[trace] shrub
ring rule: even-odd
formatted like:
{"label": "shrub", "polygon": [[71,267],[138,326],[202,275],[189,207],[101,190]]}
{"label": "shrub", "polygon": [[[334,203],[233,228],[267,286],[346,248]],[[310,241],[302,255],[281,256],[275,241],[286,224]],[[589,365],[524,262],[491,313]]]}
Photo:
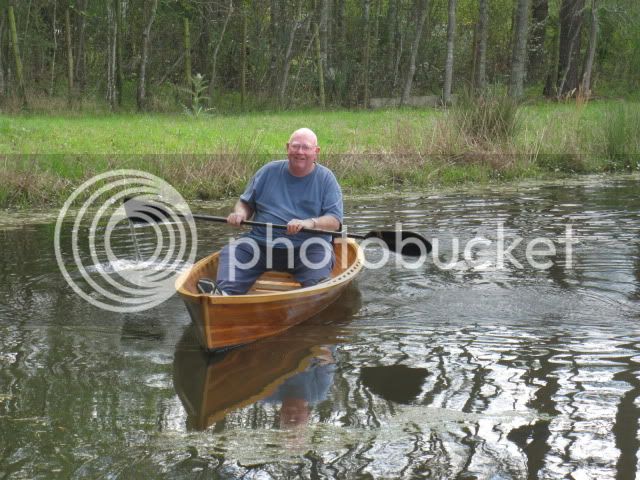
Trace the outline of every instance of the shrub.
{"label": "shrub", "polygon": [[468,92],[462,95],[452,112],[458,128],[468,136],[473,143],[483,143],[487,144],[504,142],[513,138],[519,129],[520,123],[519,107],[518,103],[504,93],[494,88],[490,88],[480,94],[474,95]]}

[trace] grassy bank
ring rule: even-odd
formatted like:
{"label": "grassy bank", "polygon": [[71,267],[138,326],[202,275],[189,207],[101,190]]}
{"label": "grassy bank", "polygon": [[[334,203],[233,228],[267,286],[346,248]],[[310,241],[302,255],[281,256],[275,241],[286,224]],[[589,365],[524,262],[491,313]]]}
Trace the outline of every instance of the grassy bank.
{"label": "grassy bank", "polygon": [[272,158],[284,158],[284,144],[291,131],[301,126],[309,126],[318,133],[322,149],[321,161],[335,171],[346,192],[360,192],[377,187],[393,188],[537,178],[576,173],[589,173],[638,169],[640,144],[640,103],[605,102],[544,104],[525,106],[463,104],[448,111],[436,110],[339,111],[333,112],[310,111],[202,117],[152,115],[64,116],[0,116],[0,206],[62,204],[70,192],[84,180],[108,169],[131,168],[149,171],[167,180],[188,198],[210,199],[237,194],[255,169]]}

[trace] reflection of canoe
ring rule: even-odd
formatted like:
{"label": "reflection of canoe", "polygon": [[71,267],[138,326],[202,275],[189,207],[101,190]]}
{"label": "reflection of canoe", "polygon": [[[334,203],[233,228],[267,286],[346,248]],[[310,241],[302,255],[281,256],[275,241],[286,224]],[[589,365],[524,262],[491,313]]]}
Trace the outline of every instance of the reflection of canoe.
{"label": "reflection of canoe", "polygon": [[201,260],[176,280],[176,288],[183,299],[197,328],[198,336],[203,347],[209,351],[236,345],[248,343],[283,331],[317,314],[337,299],[341,292],[355,277],[362,268],[364,259],[363,254],[357,243],[351,239],[336,239],[333,244],[336,257],[336,265],[333,269],[331,279],[312,287],[302,288],[292,279],[291,275],[280,272],[267,272],[261,276],[247,295],[215,296],[199,294],[195,285],[200,278],[215,278],[219,253],[217,252]]}
{"label": "reflection of canoe", "polygon": [[305,370],[315,358],[323,353],[323,347],[340,343],[344,335],[342,326],[360,306],[359,292],[351,288],[343,297],[345,301],[334,304],[315,318],[280,335],[260,340],[244,347],[212,355],[205,353],[199,348],[193,326],[188,328],[176,348],[174,359],[174,387],[188,415],[188,428],[201,430],[224,418],[226,414],[256,402],[272,394],[288,379]]}

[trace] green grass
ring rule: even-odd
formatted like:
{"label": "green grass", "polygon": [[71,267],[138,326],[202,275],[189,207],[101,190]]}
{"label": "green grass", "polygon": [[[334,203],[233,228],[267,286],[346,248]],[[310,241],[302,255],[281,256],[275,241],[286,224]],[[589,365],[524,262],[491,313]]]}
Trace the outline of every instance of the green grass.
{"label": "green grass", "polygon": [[[561,175],[638,169],[640,146],[640,104],[605,101],[585,103],[543,103],[521,106],[516,113],[508,103],[487,101],[480,107],[465,104],[450,110],[412,109],[369,111],[325,111],[313,110],[235,115],[206,115],[196,118],[184,115],[93,114],[0,116],[0,206],[31,205],[60,205],[74,188],[93,175],[115,168],[131,168],[149,171],[167,180],[188,198],[208,199],[237,195],[256,168],[271,159],[285,157],[284,145],[290,133],[303,125],[316,130],[322,147],[321,161],[334,170],[346,192],[353,193],[380,188],[391,189],[508,181]],[[495,121],[506,116],[518,121],[504,128]]]}

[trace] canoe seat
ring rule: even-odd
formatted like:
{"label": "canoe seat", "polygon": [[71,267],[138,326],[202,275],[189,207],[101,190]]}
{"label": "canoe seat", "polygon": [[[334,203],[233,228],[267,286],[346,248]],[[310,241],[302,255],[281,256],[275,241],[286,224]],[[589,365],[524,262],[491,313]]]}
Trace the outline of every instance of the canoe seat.
{"label": "canoe seat", "polygon": [[301,288],[301,284],[297,282],[286,279],[261,279],[256,280],[251,290],[257,293],[280,291],[287,291],[296,289]]}

